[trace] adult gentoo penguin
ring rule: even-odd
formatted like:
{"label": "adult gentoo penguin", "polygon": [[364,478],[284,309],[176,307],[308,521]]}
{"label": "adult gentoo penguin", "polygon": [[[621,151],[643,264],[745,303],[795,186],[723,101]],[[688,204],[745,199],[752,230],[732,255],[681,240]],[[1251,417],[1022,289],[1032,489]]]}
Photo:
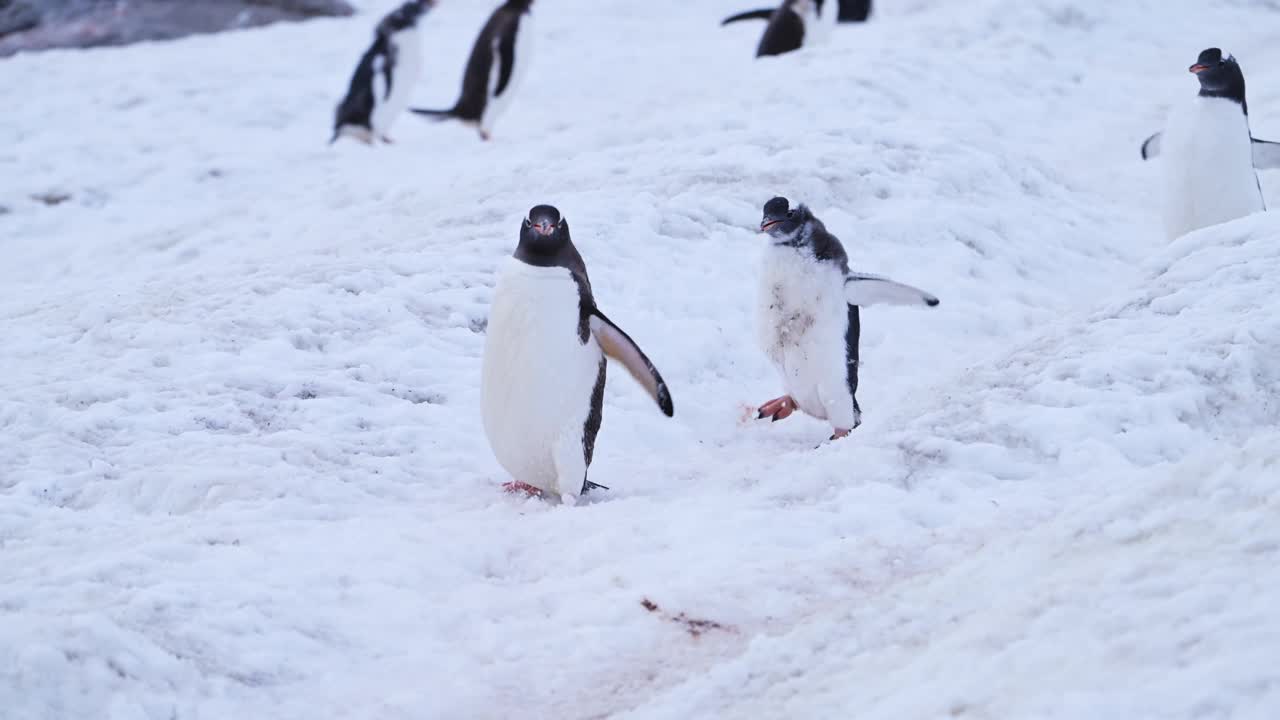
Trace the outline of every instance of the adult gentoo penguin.
{"label": "adult gentoo penguin", "polygon": [[721,23],[725,25],[742,20],[768,17],[768,23],[757,47],[756,57],[779,55],[799,49],[807,42],[812,42],[825,36],[825,31],[834,21],[833,9],[828,3],[827,14],[823,16],[823,0],[785,0],[775,9],[750,11],[729,17]]}
{"label": "adult gentoo penguin", "polygon": [[1195,230],[1264,210],[1265,206],[1255,168],[1280,167],[1280,144],[1253,139],[1250,132],[1243,74],[1235,58],[1215,47],[1203,51],[1189,69],[1199,80],[1200,90],[1194,102],[1173,111],[1164,132],[1153,135],[1142,144],[1143,159],[1163,155],[1164,194],[1164,226],[1169,237],[1174,238]]}
{"label": "adult gentoo penguin", "polygon": [[760,405],[758,418],[785,419],[797,409],[833,425],[832,440],[842,438],[861,423],[861,411],[856,398],[859,359],[860,307],[877,304],[936,306],[940,300],[925,291],[881,277],[851,271],[843,245],[804,204],[792,209],[785,197],[775,197],[765,204],[760,229],[771,241],[764,253],[759,297],[758,328],[760,345],[781,374],[787,394]]}
{"label": "adult gentoo penguin", "polygon": [[387,134],[394,121],[408,106],[409,96],[421,72],[421,50],[416,28],[419,18],[435,4],[435,0],[410,0],[383,18],[376,28],[374,42],[361,58],[352,77],[347,94],[336,110],[332,143],[342,136],[349,136],[370,144],[378,140],[391,142]]}
{"label": "adult gentoo penguin", "polygon": [[570,238],[569,225],[554,206],[540,204],[530,210],[521,227],[518,246],[500,272],[491,307],[482,370],[482,418],[487,437],[500,464],[516,479],[506,488],[555,495],[570,502],[595,485],[586,478],[601,420],[607,356],[623,364],[669,418],[673,413],[672,398],[662,377],[636,343],[597,308],[584,261]]}
{"label": "adult gentoo penguin", "polygon": [[530,34],[529,19],[532,0],[508,0],[493,12],[474,43],[464,74],[460,96],[452,108],[441,110],[413,108],[413,112],[440,120],[455,118],[477,126],[481,139],[489,140],[495,119],[505,111],[517,87],[521,84],[529,63]]}

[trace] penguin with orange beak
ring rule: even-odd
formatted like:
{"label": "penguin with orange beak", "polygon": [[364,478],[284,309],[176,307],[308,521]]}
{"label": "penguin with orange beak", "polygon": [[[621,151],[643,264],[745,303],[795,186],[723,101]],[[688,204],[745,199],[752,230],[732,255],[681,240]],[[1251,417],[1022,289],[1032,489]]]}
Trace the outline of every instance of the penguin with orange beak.
{"label": "penguin with orange beak", "polygon": [[831,440],[842,439],[861,424],[862,411],[857,401],[860,331],[860,308],[875,305],[938,306],[939,298],[918,288],[875,275],[852,270],[844,247],[804,203],[793,207],[787,198],[778,196],[765,203],[759,231],[769,239],[763,254],[757,313],[757,329],[760,346],[779,372],[786,394],[763,403],[758,409],[757,419],[783,420],[797,411],[830,423],[832,430]]}
{"label": "penguin with orange beak", "polygon": [[1243,73],[1235,57],[1217,48],[1203,50],[1188,69],[1198,80],[1200,88],[1194,101],[1174,110],[1164,132],[1153,135],[1142,144],[1143,159],[1162,156],[1164,183],[1164,224],[1167,235],[1172,239],[1192,231],[1265,210],[1265,204],[1256,172],[1257,168],[1280,167],[1280,144],[1252,138],[1248,120],[1248,109]]}
{"label": "penguin with orange beak", "polygon": [[514,478],[505,488],[571,504],[590,489],[608,488],[586,479],[602,419],[607,357],[624,367],[668,418],[674,415],[673,400],[664,379],[636,342],[599,309],[583,258],[571,240],[568,222],[554,205],[538,205],[531,209],[520,227],[518,244],[499,272],[492,300],[483,355],[481,405],[484,430],[497,460]]}

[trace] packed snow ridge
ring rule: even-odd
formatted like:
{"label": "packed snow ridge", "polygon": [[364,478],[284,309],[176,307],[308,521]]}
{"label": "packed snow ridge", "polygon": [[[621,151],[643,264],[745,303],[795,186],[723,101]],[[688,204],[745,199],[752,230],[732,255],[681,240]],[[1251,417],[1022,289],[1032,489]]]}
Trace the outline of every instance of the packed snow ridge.
{"label": "packed snow ridge", "polygon": [[[354,17],[122,48],[20,55],[0,62],[0,87],[15,88],[0,127],[0,323],[0,714],[7,719],[134,718],[1273,718],[1280,712],[1280,293],[1280,218],[1264,212],[1167,240],[1159,224],[1158,165],[1141,161],[1137,147],[1196,86],[1186,67],[1204,47],[1229,47],[1249,76],[1249,122],[1258,137],[1280,137],[1280,60],[1274,3],[1218,0],[1092,4],[1054,0],[884,0],[869,23],[834,28],[827,44],[756,61],[757,23],[717,24],[742,4],[563,0],[537,4],[537,60],[488,144],[467,127],[401,118],[392,146],[328,145],[335,103],[388,2],[368,1]],[[611,488],[572,508],[504,494],[479,414],[480,363],[496,266],[511,253],[525,212],[551,202],[570,220],[599,304],[659,365],[676,401],[672,420],[614,369],[591,478]],[[834,444],[820,421],[754,422],[749,410],[782,389],[753,336],[761,204],[776,194],[809,204],[849,251],[851,266],[929,289],[943,300],[936,310],[869,308],[863,313],[860,428]],[[428,108],[448,104],[488,4],[442,2],[421,25],[425,67],[413,101]],[[1260,173],[1267,204],[1280,204],[1280,175]]]}

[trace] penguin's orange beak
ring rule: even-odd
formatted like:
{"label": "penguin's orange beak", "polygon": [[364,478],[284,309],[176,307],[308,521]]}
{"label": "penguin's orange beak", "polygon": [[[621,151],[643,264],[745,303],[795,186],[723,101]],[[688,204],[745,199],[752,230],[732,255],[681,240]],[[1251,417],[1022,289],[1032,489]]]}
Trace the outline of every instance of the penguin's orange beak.
{"label": "penguin's orange beak", "polygon": [[534,230],[540,234],[545,235],[551,235],[555,227],[550,222],[545,220],[533,225]]}
{"label": "penguin's orange beak", "polygon": [[760,227],[760,231],[763,232],[767,231],[769,228],[781,222],[781,220],[774,220],[772,221],[762,222]]}
{"label": "penguin's orange beak", "polygon": [[1197,74],[1204,71],[1209,69],[1209,66],[1202,64],[1195,64],[1189,67],[1189,72]]}

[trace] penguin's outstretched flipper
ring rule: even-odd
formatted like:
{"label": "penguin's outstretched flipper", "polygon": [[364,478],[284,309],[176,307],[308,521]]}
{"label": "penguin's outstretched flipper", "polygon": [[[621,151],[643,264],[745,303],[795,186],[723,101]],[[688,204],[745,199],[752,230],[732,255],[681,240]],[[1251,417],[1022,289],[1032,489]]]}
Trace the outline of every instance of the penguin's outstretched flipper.
{"label": "penguin's outstretched flipper", "polygon": [[597,309],[593,311],[589,322],[591,331],[605,354],[611,358],[623,364],[633,377],[657,403],[661,411],[668,417],[673,416],[673,403],[668,387],[656,368],[630,337]]}
{"label": "penguin's outstretched flipper", "polygon": [[847,304],[858,306],[881,305],[914,305],[937,306],[940,302],[938,298],[920,289],[879,276],[861,273],[851,272],[846,275],[844,288]]}
{"label": "penguin's outstretched flipper", "polygon": [[775,10],[770,8],[756,10],[743,12],[729,17],[722,21],[721,25],[724,26],[736,22],[744,20],[753,20],[758,19],[766,21],[770,19]]}

